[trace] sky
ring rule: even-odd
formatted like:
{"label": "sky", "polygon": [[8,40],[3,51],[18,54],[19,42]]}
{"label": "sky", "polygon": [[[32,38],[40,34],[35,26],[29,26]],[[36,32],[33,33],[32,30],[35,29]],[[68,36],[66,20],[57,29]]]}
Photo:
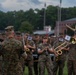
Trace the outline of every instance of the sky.
{"label": "sky", "polygon": [[[44,7],[44,3],[46,3],[46,6],[50,5],[54,5],[55,6],[59,5],[59,1],[61,0],[0,0],[0,10],[3,11],[7,12],[8,11],[12,11],[17,10],[15,11],[24,10],[25,11],[31,9],[29,8],[36,9],[36,8],[40,9]],[[61,8],[62,7],[71,7],[76,6],[76,0],[62,0]]]}

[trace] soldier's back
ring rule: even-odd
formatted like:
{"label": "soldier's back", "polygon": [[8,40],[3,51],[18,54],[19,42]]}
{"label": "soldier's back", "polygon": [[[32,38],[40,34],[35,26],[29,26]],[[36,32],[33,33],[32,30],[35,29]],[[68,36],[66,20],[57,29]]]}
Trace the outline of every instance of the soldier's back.
{"label": "soldier's back", "polygon": [[22,65],[21,67],[19,56],[20,58],[20,53],[22,49],[22,43],[20,41],[13,39],[15,38],[9,38],[11,39],[7,39],[3,42],[2,46],[3,48],[2,52],[3,54],[4,66],[3,67],[4,75],[18,75],[16,74],[21,75],[22,75]]}

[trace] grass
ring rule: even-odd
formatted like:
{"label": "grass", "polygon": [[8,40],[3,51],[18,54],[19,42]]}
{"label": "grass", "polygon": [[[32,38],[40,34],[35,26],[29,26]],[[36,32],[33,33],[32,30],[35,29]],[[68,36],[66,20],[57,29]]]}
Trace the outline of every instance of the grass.
{"label": "grass", "polygon": [[[67,72],[67,62],[65,62],[65,65],[63,75],[68,75]],[[24,75],[28,75],[28,70],[27,65],[24,72]],[[47,73],[47,70],[45,70],[45,75],[49,75]]]}
{"label": "grass", "polygon": [[65,62],[65,65],[63,75],[68,75],[67,68],[67,62]]}

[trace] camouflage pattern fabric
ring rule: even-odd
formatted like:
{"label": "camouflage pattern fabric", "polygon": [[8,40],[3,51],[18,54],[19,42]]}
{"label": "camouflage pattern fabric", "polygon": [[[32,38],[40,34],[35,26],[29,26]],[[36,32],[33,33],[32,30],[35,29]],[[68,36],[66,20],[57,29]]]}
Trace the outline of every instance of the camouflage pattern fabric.
{"label": "camouflage pattern fabric", "polygon": [[[51,59],[49,51],[47,56],[45,52],[43,52],[43,53],[39,55],[39,75],[44,75],[45,69],[46,66],[48,73],[48,75],[53,75],[53,70],[52,72],[53,68],[53,65]],[[46,45],[40,44],[39,47],[41,51],[45,46]],[[50,47],[52,46],[48,45],[49,48],[52,48]]]}
{"label": "camouflage pattern fabric", "polygon": [[68,56],[68,60],[67,64],[68,70],[68,75],[76,75],[76,44],[73,44],[69,45],[70,48]]}
{"label": "camouflage pattern fabric", "polygon": [[[67,55],[67,51],[63,50],[62,51],[62,55],[60,55],[57,57],[55,57],[55,60],[53,62],[54,67],[53,70],[53,75],[57,75],[57,71],[58,71],[58,75],[63,75],[63,68],[64,68]],[[65,41],[62,42],[60,41],[56,44],[55,45],[56,47],[63,43]]]}
{"label": "camouflage pattern fabric", "polygon": [[68,46],[70,47],[70,48],[68,56],[68,60],[76,60],[76,44],[72,44]]}
{"label": "camouflage pattern fabric", "polygon": [[0,58],[0,75],[2,75],[2,69],[3,71],[2,65],[3,67],[3,60],[1,55]]}
{"label": "camouflage pattern fabric", "polygon": [[[27,57],[25,61],[25,63],[28,67],[28,72],[29,70],[28,74],[29,73],[28,75],[33,75],[33,58],[32,53],[32,49],[30,47],[30,52],[27,52]],[[30,46],[34,46],[35,45],[33,40],[29,40],[28,43]]]}
{"label": "camouflage pattern fabric", "polygon": [[22,75],[23,73],[22,67],[20,62],[20,58],[19,60],[21,54],[22,48],[22,43],[20,41],[16,40],[13,38],[8,38],[10,39],[6,39],[2,44],[2,52],[1,50],[3,57],[3,75]]}
{"label": "camouflage pattern fabric", "polygon": [[59,61],[54,61],[53,64],[54,66],[53,71],[53,75],[57,75],[57,71],[58,71],[58,75],[63,75],[63,71],[65,64],[65,60],[57,60]]}
{"label": "camouflage pattern fabric", "polygon": [[38,46],[40,42],[38,41],[39,42],[35,41],[36,50],[35,50],[33,54],[36,55],[38,55],[33,57],[34,63],[34,74],[36,75],[40,74],[39,73],[38,69],[39,70],[38,64],[38,60],[39,56],[37,50]]}
{"label": "camouflage pattern fabric", "polygon": [[24,73],[25,70],[25,61],[26,59],[22,57],[20,57],[20,62],[22,66],[23,70]]}

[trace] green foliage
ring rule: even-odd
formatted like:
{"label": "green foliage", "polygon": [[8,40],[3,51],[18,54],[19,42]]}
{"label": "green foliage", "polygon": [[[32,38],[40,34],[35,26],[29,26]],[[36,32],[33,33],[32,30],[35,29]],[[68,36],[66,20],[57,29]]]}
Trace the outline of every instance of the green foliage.
{"label": "green foliage", "polygon": [[33,31],[33,26],[27,21],[23,21],[25,22],[22,22],[19,30],[22,32],[32,33]]}
{"label": "green foliage", "polygon": [[[43,26],[44,22],[44,8],[40,9],[34,9],[36,10],[30,9],[26,11],[21,10],[19,11],[9,11],[5,13],[5,12],[0,11],[0,30],[2,30],[8,25],[13,25],[15,28],[15,30],[19,30],[20,26],[21,28],[22,22],[27,21],[32,25],[34,29],[32,30],[38,30],[36,29],[42,30],[44,25]],[[58,19],[58,8],[59,7],[50,5],[46,7],[48,8],[45,9],[46,13],[46,23],[45,21],[47,27],[47,25],[53,26],[52,27],[52,29],[54,29],[56,22]],[[70,7],[68,8],[62,8],[61,11],[61,17],[62,21],[67,19],[74,18],[76,17],[76,7]]]}
{"label": "green foliage", "polygon": [[57,22],[57,16],[58,18],[57,13],[58,12],[57,8],[58,7],[52,6],[51,5],[47,7],[46,12],[46,23],[47,25],[51,25],[54,30],[55,24],[56,20]]}

